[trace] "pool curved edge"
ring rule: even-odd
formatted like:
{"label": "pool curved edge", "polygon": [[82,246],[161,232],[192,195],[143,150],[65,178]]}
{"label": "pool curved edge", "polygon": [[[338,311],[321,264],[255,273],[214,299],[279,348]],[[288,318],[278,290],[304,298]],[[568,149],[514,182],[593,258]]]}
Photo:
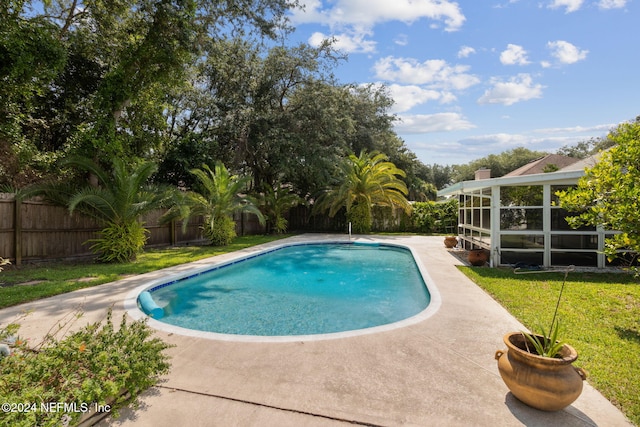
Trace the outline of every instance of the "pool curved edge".
{"label": "pool curved edge", "polygon": [[286,342],[315,341],[345,338],[390,331],[416,324],[428,319],[438,311],[442,302],[439,292],[418,254],[411,246],[396,243],[378,242],[383,245],[408,249],[411,253],[430,295],[430,302],[424,310],[411,317],[392,323],[361,329],[323,334],[274,336],[238,335],[195,330],[172,325],[151,318],[138,307],[137,299],[141,292],[170,281],[175,281],[216,268],[231,264],[252,257],[287,247],[314,244],[327,244],[344,243],[344,241],[334,240],[315,240],[306,242],[285,243],[247,253],[240,254],[237,256],[219,263],[213,262],[182,273],[177,273],[169,278],[165,277],[153,280],[137,287],[128,293],[124,302],[124,308],[128,315],[135,320],[147,319],[148,325],[157,330],[172,334],[215,340],[241,342],[262,342],[267,343]]}

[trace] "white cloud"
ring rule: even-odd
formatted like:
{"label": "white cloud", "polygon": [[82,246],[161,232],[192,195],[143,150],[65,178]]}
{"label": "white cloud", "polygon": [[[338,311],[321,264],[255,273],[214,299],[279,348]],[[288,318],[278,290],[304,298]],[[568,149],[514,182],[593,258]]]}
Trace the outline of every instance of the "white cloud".
{"label": "white cloud", "polygon": [[588,133],[592,134],[596,132],[601,132],[608,133],[616,124],[603,124],[601,125],[596,125],[588,127],[578,126],[559,128],[547,128],[537,129],[532,132],[541,133],[551,134],[560,133]]}
{"label": "white cloud", "polygon": [[481,104],[502,104],[508,106],[515,103],[541,97],[543,86],[539,84],[534,84],[530,75],[523,73],[511,78],[507,81],[503,81],[497,78],[491,79],[492,87],[486,91],[477,101]]}
{"label": "white cloud", "polygon": [[294,24],[313,23],[318,23],[330,26],[332,28],[338,28],[355,26],[360,28],[369,29],[381,22],[396,21],[411,23],[424,18],[443,22],[447,31],[456,31],[461,27],[466,19],[456,2],[445,0],[423,0],[418,2],[413,0],[395,0],[391,2],[387,0],[334,0],[324,9],[322,0],[301,0],[301,4],[305,9],[295,9],[292,14],[291,19]]}
{"label": "white cloud", "polygon": [[502,64],[507,65],[525,65],[529,63],[526,50],[521,46],[513,44],[508,44],[507,49],[503,51],[500,55],[500,60]]}
{"label": "white cloud", "polygon": [[506,8],[510,6],[510,5],[518,2],[520,0],[508,0],[506,3],[502,4],[497,4],[493,6],[494,8],[499,9]]}
{"label": "white cloud", "polygon": [[598,3],[598,7],[602,9],[608,9],[623,8],[625,7],[628,0],[600,0]]}
{"label": "white cloud", "polygon": [[569,13],[574,12],[580,9],[584,1],[585,0],[553,0],[549,6],[549,8],[555,9],[563,7],[566,8],[564,13]]}
{"label": "white cloud", "polygon": [[333,38],[334,42],[333,46],[339,51],[345,53],[372,53],[376,51],[377,42],[365,38],[369,33],[350,34],[344,33],[331,36],[318,32],[314,32],[307,42],[312,46],[317,47],[325,40]]}
{"label": "white cloud", "polygon": [[518,134],[498,133],[496,134],[479,135],[463,139],[458,142],[465,146],[481,146],[492,145],[498,147],[505,147],[503,151],[511,147],[526,145],[530,137]]}
{"label": "white cloud", "polygon": [[458,54],[457,53],[458,58],[464,58],[468,57],[472,54],[476,53],[476,51],[474,48],[467,46],[463,46],[459,49]]}
{"label": "white cloud", "polygon": [[552,56],[556,58],[560,63],[565,64],[571,64],[585,59],[588,53],[588,50],[580,50],[579,48],[568,42],[560,40],[552,42],[548,42],[547,46],[552,52]]}
{"label": "white cloud", "polygon": [[[417,153],[421,153],[423,160],[440,164],[463,164],[468,163],[475,159],[502,152],[513,148],[522,147],[538,151],[555,152],[563,146],[574,145],[579,142],[585,140],[585,135],[575,133],[560,136],[548,134],[532,135],[530,131],[525,134],[513,133],[501,133],[477,135],[459,139],[453,138],[438,141],[435,135],[431,135],[428,140],[413,142],[408,141],[408,146]],[[409,135],[409,140],[413,139]]]}
{"label": "white cloud", "polygon": [[457,113],[440,113],[428,115],[411,115],[399,116],[400,120],[394,125],[396,132],[403,134],[418,134],[423,133],[446,132],[473,129],[474,125],[461,115]]}
{"label": "white cloud", "polygon": [[567,145],[571,145],[584,139],[580,136],[570,137],[572,136],[533,136],[520,134],[498,133],[496,134],[480,135],[459,140],[461,147],[459,151],[464,152],[475,152],[476,158],[499,152],[503,152],[518,147],[524,147],[536,151],[554,152],[563,146]]}
{"label": "white cloud", "polygon": [[477,76],[468,73],[469,67],[461,65],[449,65],[445,60],[427,60],[423,62],[419,62],[412,58],[396,58],[392,56],[379,59],[374,65],[374,69],[377,77],[383,80],[418,85],[429,85],[430,88],[435,88],[457,90],[464,90],[480,82]]}
{"label": "white cloud", "polygon": [[395,102],[391,109],[390,113],[399,113],[407,111],[416,106],[431,101],[438,101],[442,104],[454,102],[457,98],[452,93],[444,91],[439,91],[431,89],[427,89],[414,85],[401,85],[393,84],[387,87],[387,88],[391,97]]}

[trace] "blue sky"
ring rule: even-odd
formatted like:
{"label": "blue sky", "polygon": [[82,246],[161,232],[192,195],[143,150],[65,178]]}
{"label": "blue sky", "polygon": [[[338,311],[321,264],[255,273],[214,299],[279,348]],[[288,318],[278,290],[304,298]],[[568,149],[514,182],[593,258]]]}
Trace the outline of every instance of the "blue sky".
{"label": "blue sky", "polygon": [[379,83],[387,86],[395,102],[392,112],[400,118],[394,130],[425,164],[465,164],[472,160],[518,147],[553,152],[562,146],[605,135],[611,127],[640,115],[640,56],[637,51],[640,40],[640,0],[468,0],[456,2],[444,0],[301,0],[306,10],[292,12],[291,19],[296,29],[291,42],[304,41],[316,46],[323,38],[335,37],[337,48],[348,55],[348,60],[333,70],[341,83]]}

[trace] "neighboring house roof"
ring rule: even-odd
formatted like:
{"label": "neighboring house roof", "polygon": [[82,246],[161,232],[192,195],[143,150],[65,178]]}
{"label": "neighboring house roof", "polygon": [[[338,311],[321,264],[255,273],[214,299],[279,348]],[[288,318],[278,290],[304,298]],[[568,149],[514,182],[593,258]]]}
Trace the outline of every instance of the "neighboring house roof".
{"label": "neighboring house roof", "polygon": [[[566,167],[576,163],[580,160],[572,157],[556,154],[550,154],[535,160],[503,176],[507,177],[527,175],[543,173],[551,166],[555,166],[556,170],[562,170]],[[580,168],[581,171],[584,168]]]}
{"label": "neighboring house roof", "polygon": [[583,170],[586,168],[592,168],[597,163],[598,163],[601,157],[604,152],[609,150],[610,148],[599,152],[591,156],[584,159],[581,159],[576,162],[569,165],[561,169],[561,171],[568,171]]}

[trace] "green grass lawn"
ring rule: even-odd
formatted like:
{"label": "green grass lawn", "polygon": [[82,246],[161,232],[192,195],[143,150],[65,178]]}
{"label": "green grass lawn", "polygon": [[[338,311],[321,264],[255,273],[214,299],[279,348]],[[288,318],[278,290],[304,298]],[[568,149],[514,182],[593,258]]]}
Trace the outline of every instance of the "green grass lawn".
{"label": "green grass lawn", "polygon": [[[129,275],[140,274],[209,257],[232,252],[256,245],[288,237],[288,235],[272,236],[274,235],[262,236],[238,236],[232,244],[223,247],[207,246],[182,246],[148,250],[139,256],[135,262],[122,264],[79,263],[75,264],[63,263],[51,263],[39,265],[26,265],[19,268],[5,266],[5,270],[0,273],[0,308],[8,307],[14,305],[80,289],[114,281]],[[41,283],[27,284],[30,282],[39,282]]]}
{"label": "green grass lawn", "polygon": [[[584,368],[588,373],[588,381],[616,406],[620,408],[635,425],[640,425],[640,282],[631,275],[622,274],[586,273],[570,272],[568,278],[558,312],[558,316],[561,326],[561,340],[573,346],[579,352],[579,359],[573,364]],[[493,297],[526,326],[537,331],[539,325],[549,328],[564,275],[560,273],[517,275],[510,270],[472,267],[458,267],[470,278]]]}

